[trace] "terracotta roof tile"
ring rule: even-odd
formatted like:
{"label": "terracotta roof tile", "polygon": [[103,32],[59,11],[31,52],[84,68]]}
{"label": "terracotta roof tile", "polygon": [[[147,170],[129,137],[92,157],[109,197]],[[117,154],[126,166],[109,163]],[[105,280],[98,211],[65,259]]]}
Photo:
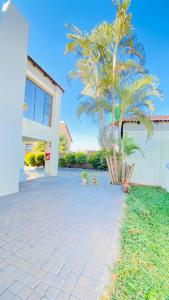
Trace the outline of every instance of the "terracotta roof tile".
{"label": "terracotta roof tile", "polygon": [[[154,122],[169,122],[169,115],[160,115],[158,116],[153,116],[149,118]],[[122,121],[125,123],[136,122],[139,120],[132,118],[127,118]]]}

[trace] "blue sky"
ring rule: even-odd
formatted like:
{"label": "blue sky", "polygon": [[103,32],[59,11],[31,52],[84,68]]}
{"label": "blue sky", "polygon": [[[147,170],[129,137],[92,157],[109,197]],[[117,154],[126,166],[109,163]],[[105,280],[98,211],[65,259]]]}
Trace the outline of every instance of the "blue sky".
{"label": "blue sky", "polygon": [[[89,30],[97,24],[105,20],[111,21],[114,14],[114,8],[111,0],[56,0],[14,0],[14,2],[30,24],[29,47],[29,54],[43,67],[64,87],[65,91],[62,104],[61,119],[65,121],[69,126],[74,141],[73,148],[78,150],[91,149],[97,148],[97,129],[96,124],[84,117],[81,122],[76,118],[77,99],[81,89],[81,84],[78,82],[72,82],[71,88],[67,81],[67,73],[74,68],[75,61],[73,57],[64,55],[64,50],[67,42],[64,24],[68,23],[72,23],[84,30]],[[165,95],[165,102],[158,101],[156,105],[156,114],[169,114],[169,20],[169,0],[133,0],[131,8],[133,15],[133,22],[138,39],[143,43],[146,51],[146,63],[149,71],[160,79],[160,86]],[[1,6],[4,1],[0,0]]]}

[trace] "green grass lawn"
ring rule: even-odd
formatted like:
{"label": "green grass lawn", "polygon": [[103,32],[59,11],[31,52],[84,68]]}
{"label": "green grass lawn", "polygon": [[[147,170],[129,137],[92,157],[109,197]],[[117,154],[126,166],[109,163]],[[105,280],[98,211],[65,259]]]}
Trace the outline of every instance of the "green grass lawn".
{"label": "green grass lawn", "polygon": [[121,254],[116,267],[112,275],[112,287],[111,300],[132,300],[139,299],[164,300],[169,299],[169,194],[161,189],[157,188],[139,187],[132,187],[129,195],[127,199],[127,204],[125,217],[122,226],[121,249]]}

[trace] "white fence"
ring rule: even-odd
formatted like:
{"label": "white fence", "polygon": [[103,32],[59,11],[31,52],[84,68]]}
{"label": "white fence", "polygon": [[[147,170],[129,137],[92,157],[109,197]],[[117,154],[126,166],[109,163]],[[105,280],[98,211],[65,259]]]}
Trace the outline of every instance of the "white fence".
{"label": "white fence", "polygon": [[128,158],[128,163],[135,163],[136,166],[131,179],[132,183],[141,184],[147,185],[160,186],[164,188],[169,192],[169,123],[158,123],[154,125],[154,133],[152,139],[148,142],[146,142],[146,131],[144,127],[140,125],[133,123],[128,123],[124,125],[124,133],[128,133],[129,136],[134,138],[135,142],[140,146],[144,153],[144,157],[138,152],[135,153]]}

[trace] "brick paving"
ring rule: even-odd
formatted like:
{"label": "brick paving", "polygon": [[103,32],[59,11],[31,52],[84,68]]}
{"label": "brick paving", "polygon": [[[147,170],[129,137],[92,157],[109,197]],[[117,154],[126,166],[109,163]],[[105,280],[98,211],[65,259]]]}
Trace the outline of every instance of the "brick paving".
{"label": "brick paving", "polygon": [[44,299],[48,300],[52,299],[61,300],[93,300],[98,299],[100,293],[109,276],[108,266],[111,265],[116,256],[118,251],[119,229],[119,222],[123,207],[124,201],[124,196],[119,187],[114,187],[108,184],[108,180],[107,173],[103,172],[99,173],[99,186],[84,186],[80,185],[80,175],[79,171],[60,171],[59,176],[51,178],[44,178],[22,183],[20,187],[20,193],[0,198],[0,299],[28,299],[33,300]]}

